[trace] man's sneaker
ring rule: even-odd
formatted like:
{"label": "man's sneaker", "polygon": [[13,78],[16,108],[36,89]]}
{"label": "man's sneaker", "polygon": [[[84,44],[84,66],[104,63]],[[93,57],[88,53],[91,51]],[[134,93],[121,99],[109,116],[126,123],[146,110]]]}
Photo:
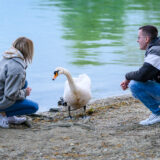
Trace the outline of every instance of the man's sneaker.
{"label": "man's sneaker", "polygon": [[138,124],[143,125],[149,125],[154,124],[160,122],[160,115],[150,114],[152,115],[148,116],[150,117],[145,120],[139,122],[141,123]]}
{"label": "man's sneaker", "polygon": [[0,127],[3,128],[9,128],[9,126],[8,121],[6,116],[2,116],[2,114],[0,114]]}
{"label": "man's sneaker", "polygon": [[27,120],[26,117],[22,117],[12,116],[13,117],[8,117],[8,123],[15,124],[21,124],[25,122]]}

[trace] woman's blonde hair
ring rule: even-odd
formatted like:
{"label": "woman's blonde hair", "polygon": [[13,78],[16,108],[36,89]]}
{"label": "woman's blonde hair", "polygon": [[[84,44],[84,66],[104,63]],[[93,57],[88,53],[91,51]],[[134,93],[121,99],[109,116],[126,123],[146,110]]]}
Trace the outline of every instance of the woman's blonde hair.
{"label": "woman's blonde hair", "polygon": [[23,54],[24,58],[25,61],[31,63],[32,61],[33,56],[34,52],[34,48],[32,40],[29,39],[25,37],[20,37],[13,42],[13,47],[17,49]]}

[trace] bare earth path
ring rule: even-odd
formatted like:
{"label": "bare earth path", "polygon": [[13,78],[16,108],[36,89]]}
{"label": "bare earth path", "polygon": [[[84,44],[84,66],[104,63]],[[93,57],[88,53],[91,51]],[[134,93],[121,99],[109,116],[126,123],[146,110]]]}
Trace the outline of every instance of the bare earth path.
{"label": "bare earth path", "polygon": [[[150,126],[140,126],[137,122],[148,117],[150,113],[142,104],[129,96],[122,96],[120,97],[115,97],[96,101],[88,106],[87,110],[89,117],[82,119],[78,117],[72,120],[66,120],[67,112],[49,113],[45,113],[35,116],[30,116],[29,118],[32,124],[32,128],[29,128],[24,125],[14,126],[12,125],[10,129],[0,129],[0,160],[160,160],[160,123]],[[76,115],[75,110],[72,114]]]}

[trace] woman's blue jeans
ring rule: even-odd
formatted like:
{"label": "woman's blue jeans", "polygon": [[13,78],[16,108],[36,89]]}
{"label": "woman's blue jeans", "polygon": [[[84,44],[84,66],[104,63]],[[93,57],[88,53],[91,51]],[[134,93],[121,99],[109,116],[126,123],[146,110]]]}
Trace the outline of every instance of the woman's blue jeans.
{"label": "woman's blue jeans", "polygon": [[129,87],[131,91],[133,96],[141,101],[153,114],[160,115],[160,83],[158,83],[154,81],[140,82],[132,80],[131,82],[130,80]]}
{"label": "woman's blue jeans", "polygon": [[[7,117],[14,116],[26,115],[34,113],[38,110],[38,104],[30,100],[26,99],[22,100],[17,100],[14,104],[7,108],[2,110],[2,109],[0,110],[1,112],[5,112],[7,116]],[[27,88],[28,82],[27,84],[27,80],[24,87],[25,88]]]}

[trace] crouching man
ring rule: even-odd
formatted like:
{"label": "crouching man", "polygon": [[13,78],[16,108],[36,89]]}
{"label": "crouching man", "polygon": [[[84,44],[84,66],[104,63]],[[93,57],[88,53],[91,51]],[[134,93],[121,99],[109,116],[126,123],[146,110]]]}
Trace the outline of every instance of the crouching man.
{"label": "crouching man", "polygon": [[146,120],[140,121],[140,123],[138,124],[145,125],[149,125],[154,124],[160,122],[160,37],[158,37],[158,31],[156,27],[151,25],[147,25],[139,28],[138,33],[138,38],[137,43],[138,41],[141,50],[146,50],[145,55],[144,62],[142,66],[136,71],[130,72],[125,75],[125,79],[121,84],[122,89],[125,90],[129,87],[131,91],[133,96],[141,101],[152,113]]}

